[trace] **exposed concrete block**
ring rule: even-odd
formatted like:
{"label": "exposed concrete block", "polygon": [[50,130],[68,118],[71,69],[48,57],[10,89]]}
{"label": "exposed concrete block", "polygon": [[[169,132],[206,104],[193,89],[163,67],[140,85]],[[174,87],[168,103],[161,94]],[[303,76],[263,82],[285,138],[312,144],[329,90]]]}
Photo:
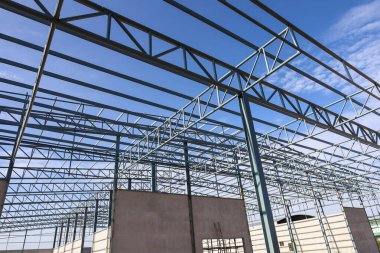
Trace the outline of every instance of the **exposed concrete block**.
{"label": "exposed concrete block", "polygon": [[116,194],[114,219],[111,243],[111,253],[118,253],[128,252],[141,253],[152,252],[159,253],[180,252],[187,253],[191,253],[191,242],[188,211],[188,205],[186,197],[179,195],[155,193],[131,191],[118,190]]}
{"label": "exposed concrete block", "polygon": [[[145,253],[149,252],[162,253],[192,253],[189,213],[188,197],[184,195],[118,190],[116,193],[114,223],[112,231],[111,248],[112,253],[132,252],[137,253]],[[201,197],[193,197],[193,210],[196,253],[202,253],[202,239],[222,239],[244,238],[245,253],[252,253],[248,226],[244,203],[242,200]]]}
{"label": "exposed concrete block", "polygon": [[349,227],[350,227],[351,231],[358,253],[379,253],[379,252],[374,235],[369,223],[368,218],[366,214],[365,209],[361,208],[357,208],[345,207],[344,209]]}
{"label": "exposed concrete block", "polygon": [[239,199],[232,199],[209,197],[205,197],[193,196],[193,206],[194,228],[195,234],[196,252],[202,252],[202,239],[212,239],[243,238],[245,253],[251,253],[252,251],[251,241],[245,208],[244,201]]}

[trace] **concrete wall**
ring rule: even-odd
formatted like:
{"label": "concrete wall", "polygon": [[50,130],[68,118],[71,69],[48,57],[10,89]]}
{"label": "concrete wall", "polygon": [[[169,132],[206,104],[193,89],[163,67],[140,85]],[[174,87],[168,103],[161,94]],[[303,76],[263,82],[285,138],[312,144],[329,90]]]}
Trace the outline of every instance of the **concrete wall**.
{"label": "concrete wall", "polygon": [[369,223],[368,218],[364,209],[362,208],[354,208],[344,207],[344,211],[346,215],[349,227],[350,227],[353,238],[358,251],[358,253],[379,253],[379,252],[374,235]]}
{"label": "concrete wall", "polygon": [[126,252],[143,253],[149,252],[162,253],[176,252],[191,253],[191,243],[188,208],[187,198],[179,195],[119,190],[116,193],[114,220],[112,232],[111,253],[122,253]]}
{"label": "concrete wall", "polygon": [[252,251],[248,225],[244,202],[239,199],[231,199],[193,196],[193,206],[194,228],[195,234],[196,252],[202,253],[202,239],[209,239],[216,238],[214,239],[227,238],[243,238],[245,249],[245,253],[251,253]]}
{"label": "concrete wall", "polygon": [[[191,253],[191,241],[188,202],[187,196],[170,194],[132,191],[118,190],[116,194],[114,223],[112,231],[112,239],[111,241],[112,253],[122,253],[126,252],[141,253],[153,252],[158,253]],[[199,197],[193,197],[193,204],[194,224],[196,251],[198,253],[202,253],[202,239],[233,238],[243,237],[246,245],[250,245],[250,240],[245,209],[243,201],[239,200],[223,199]],[[252,253],[251,247],[246,247],[246,253]]]}

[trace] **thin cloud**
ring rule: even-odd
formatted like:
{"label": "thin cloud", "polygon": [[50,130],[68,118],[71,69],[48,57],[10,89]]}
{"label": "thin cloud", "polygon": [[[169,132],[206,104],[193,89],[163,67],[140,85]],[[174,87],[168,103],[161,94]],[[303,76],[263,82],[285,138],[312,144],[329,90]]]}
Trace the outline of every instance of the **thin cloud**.
{"label": "thin cloud", "polygon": [[374,0],[372,2],[354,7],[344,14],[328,31],[328,41],[335,41],[350,36],[358,34],[365,32],[373,32],[380,29],[380,19],[379,15],[380,9],[380,0]]}

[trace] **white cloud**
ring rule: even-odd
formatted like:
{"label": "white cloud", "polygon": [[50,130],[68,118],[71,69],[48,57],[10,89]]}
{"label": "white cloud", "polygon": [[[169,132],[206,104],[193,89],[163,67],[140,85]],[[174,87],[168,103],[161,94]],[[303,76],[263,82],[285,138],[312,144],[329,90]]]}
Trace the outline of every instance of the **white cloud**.
{"label": "white cloud", "polygon": [[329,39],[333,41],[346,38],[353,35],[360,34],[364,32],[369,32],[377,30],[380,28],[380,20],[379,16],[380,6],[380,0],[374,0],[372,2],[354,7],[344,14],[328,31]]}
{"label": "white cloud", "polygon": [[[337,22],[327,29],[327,33],[324,44],[364,73],[378,82],[380,81],[380,14],[380,0],[374,0],[372,2],[354,7],[340,17]],[[334,88],[348,95],[359,90],[323,67],[316,64],[302,56],[293,62],[294,65]],[[308,79],[293,72],[280,71],[280,75],[273,80],[287,90],[298,94],[307,93],[314,93],[327,90],[318,84]],[[306,50],[342,74],[346,75],[342,64],[325,53],[320,51],[313,47],[305,49]],[[367,87],[372,84],[352,73],[351,73],[357,83],[363,87]]]}
{"label": "white cloud", "polygon": [[[327,36],[325,39],[324,44],[364,73],[379,83],[380,79],[380,0],[375,0],[369,3],[354,7],[346,13],[340,17],[336,23],[327,29]],[[280,70],[280,74],[273,79],[274,83],[280,84],[284,89],[302,96],[308,94],[314,97],[318,96],[325,91],[321,86],[293,72]],[[324,68],[313,63],[305,58],[300,57],[291,63],[334,88],[348,95],[353,93],[358,90],[353,85],[349,84],[342,79],[328,71]],[[354,121],[378,131],[380,130],[380,117],[373,114],[369,114]],[[308,51],[313,53],[316,57],[342,73],[342,64],[328,56],[310,47]],[[335,143],[339,143],[346,139],[336,134],[326,131],[316,137]],[[360,106],[349,104],[345,108],[344,115],[349,118],[353,118],[356,116],[355,109],[360,111]],[[316,148],[322,148],[326,145],[311,139],[307,139],[301,142],[304,145]],[[380,101],[374,98],[369,98],[367,105],[372,108],[378,108],[380,105]],[[371,85],[368,81],[366,83],[364,79],[354,75],[354,80],[360,85],[364,87]],[[355,96],[355,99],[364,103],[367,97],[365,93]],[[379,92],[374,89],[373,94],[380,97]],[[351,149],[360,151],[360,147],[356,146]],[[338,106],[332,110],[339,112]],[[326,97],[331,94],[325,92]]]}

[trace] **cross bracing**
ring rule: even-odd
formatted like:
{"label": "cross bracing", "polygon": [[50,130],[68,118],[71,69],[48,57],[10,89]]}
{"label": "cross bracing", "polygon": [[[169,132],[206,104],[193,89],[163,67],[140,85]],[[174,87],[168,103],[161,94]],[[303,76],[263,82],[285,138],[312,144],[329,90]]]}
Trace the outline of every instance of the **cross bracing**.
{"label": "cross bracing", "polygon": [[[235,198],[244,197],[249,216],[257,222],[260,210],[250,162],[250,153],[238,101],[243,97],[251,108],[258,148],[273,213],[276,217],[283,215],[284,197],[287,204],[301,210],[311,209],[314,197],[326,202],[337,201],[336,194],[341,194],[344,202],[361,202],[372,209],[378,203],[380,130],[368,123],[368,119],[378,120],[380,92],[377,82],[258,1],[247,1],[248,6],[226,1],[216,1],[215,5],[233,17],[241,19],[257,33],[257,39],[240,35],[231,28],[227,28],[196,10],[174,1],[167,1],[167,6],[202,23],[206,28],[223,35],[225,39],[245,48],[245,56],[233,61],[221,52],[210,53],[171,37],[131,19],[126,15],[87,0],[58,1],[58,9],[40,1],[21,3],[14,1],[1,1],[0,8],[43,29],[49,33],[48,41],[29,41],[13,34],[0,33],[1,42],[30,54],[43,55],[41,64],[14,58],[8,55],[0,55],[1,66],[31,78],[22,80],[8,76],[1,76],[0,109],[1,177],[10,180],[0,222],[2,231],[57,227],[69,217],[82,212],[85,206],[89,207],[89,224],[93,223],[95,199],[100,200],[98,226],[107,227],[109,219],[110,192],[117,176],[117,189],[153,190],[153,178],[159,192],[186,194],[186,166],[183,143],[187,142],[192,194]],[[147,72],[154,71],[174,75],[165,82],[137,75],[108,61],[96,61],[89,56],[94,48],[108,52],[114,57],[128,59],[128,63],[147,67]],[[285,90],[281,78],[288,73],[294,73],[294,81],[312,82],[322,88],[312,97]],[[267,14],[280,25],[271,27],[249,13],[250,8]],[[59,45],[61,40],[67,43],[82,43],[84,53],[75,54],[75,50],[64,50]],[[349,94],[330,83],[332,79],[349,87]],[[306,66],[322,68],[325,76],[312,74]],[[332,95],[330,100],[318,99],[325,91]],[[90,24],[96,18],[100,26],[94,30]],[[94,78],[80,74],[89,72],[100,77]],[[156,174],[152,173],[152,165],[157,166]],[[68,68],[55,68],[60,63]],[[115,162],[120,168],[115,175]],[[113,88],[113,84],[129,86]],[[76,14],[69,13],[75,7]]]}

